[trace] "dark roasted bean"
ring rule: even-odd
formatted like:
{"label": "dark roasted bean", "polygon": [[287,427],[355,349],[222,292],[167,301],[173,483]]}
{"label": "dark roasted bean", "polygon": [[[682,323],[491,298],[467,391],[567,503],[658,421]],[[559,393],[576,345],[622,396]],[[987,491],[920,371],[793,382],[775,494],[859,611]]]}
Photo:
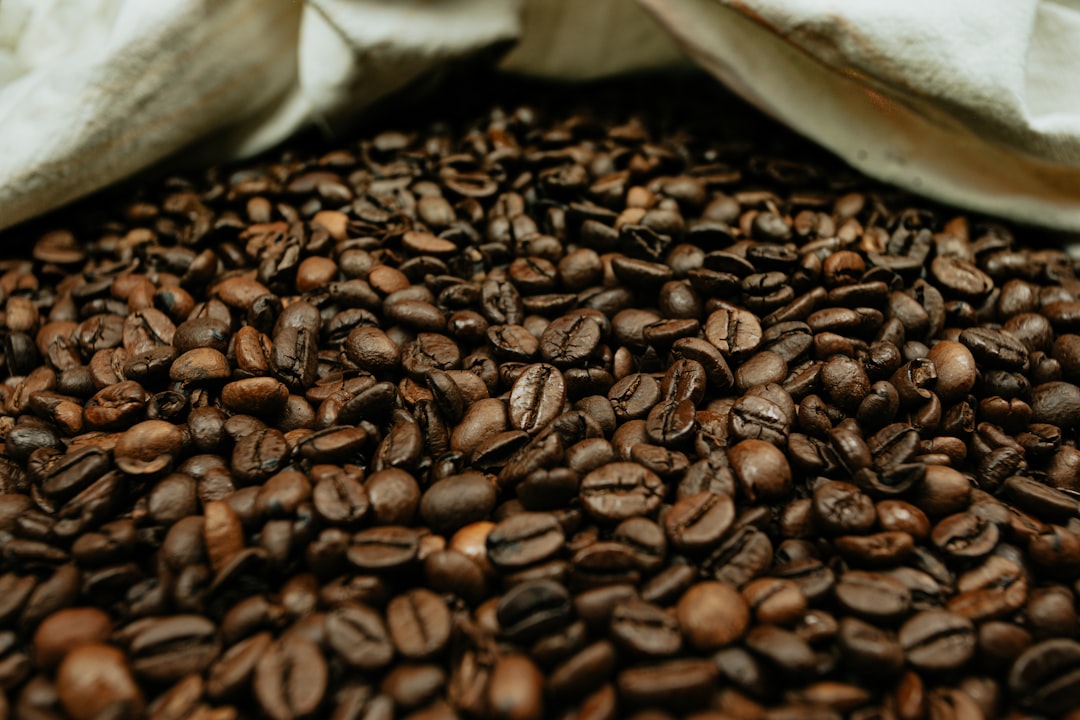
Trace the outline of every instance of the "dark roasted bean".
{"label": "dark roasted bean", "polygon": [[[149,718],[608,718],[1073,717],[1080,674],[1076,596],[1080,589],[1080,267],[1062,247],[1026,247],[1021,233],[988,217],[975,221],[945,206],[920,210],[908,194],[883,188],[730,102],[723,143],[693,81],[663,77],[538,94],[539,107],[499,108],[466,125],[427,102],[420,121],[330,150],[318,137],[238,166],[145,182],[99,203],[11,231],[0,279],[0,717]],[[534,84],[482,78],[477,87],[531,97]],[[561,113],[567,93],[585,98],[590,114]],[[448,104],[467,108],[469,95],[452,86]]]}

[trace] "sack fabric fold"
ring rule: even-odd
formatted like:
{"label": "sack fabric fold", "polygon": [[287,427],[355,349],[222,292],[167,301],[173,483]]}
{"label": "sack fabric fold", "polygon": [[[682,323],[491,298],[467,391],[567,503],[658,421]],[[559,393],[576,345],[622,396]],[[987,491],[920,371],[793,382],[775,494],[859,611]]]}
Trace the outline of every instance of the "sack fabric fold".
{"label": "sack fabric fold", "polygon": [[1050,228],[1080,232],[1080,5],[1068,0],[1017,0],[989,9],[970,0],[879,0],[291,0],[3,0],[0,4],[0,228],[9,227],[109,185],[179,153],[192,163],[218,162],[261,152],[306,126],[340,127],[376,102],[444,64],[492,48],[510,47],[498,63],[502,71],[558,80],[577,81],[694,63],[761,109],[833,151],[867,174],[949,203]]}

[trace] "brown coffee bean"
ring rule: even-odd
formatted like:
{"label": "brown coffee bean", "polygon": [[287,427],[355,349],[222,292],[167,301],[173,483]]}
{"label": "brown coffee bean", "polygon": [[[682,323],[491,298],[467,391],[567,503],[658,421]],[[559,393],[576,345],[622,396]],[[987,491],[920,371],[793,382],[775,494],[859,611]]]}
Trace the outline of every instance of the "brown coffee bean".
{"label": "brown coffee bean", "polygon": [[207,669],[220,653],[221,647],[215,624],[205,617],[195,615],[174,615],[165,617],[145,620],[135,626],[125,629],[131,634],[130,644],[131,666],[136,675],[157,682],[175,681],[192,672],[201,672]]}
{"label": "brown coffee bean", "polygon": [[131,427],[120,436],[114,449],[114,455],[117,466],[124,472],[134,475],[156,475],[168,469],[181,453],[184,443],[184,436],[181,429],[171,423],[160,420],[147,420]]}
{"label": "brown coffee bean", "polygon": [[362,530],[354,535],[346,555],[350,562],[363,570],[376,571],[398,568],[409,564],[418,558],[419,550],[419,538],[416,532],[410,528],[390,525]]}
{"label": "brown coffee bean", "polygon": [[487,557],[495,566],[509,568],[518,568],[536,563],[546,559],[558,552],[565,545],[565,534],[554,515],[546,513],[529,513],[525,512],[512,516],[494,526],[486,536]]}
{"label": "brown coffee bean", "polygon": [[792,480],[791,471],[787,460],[779,449],[772,444],[763,440],[753,439],[746,439],[729,449],[728,454],[732,469],[738,479],[740,489],[745,496],[752,501],[759,499],[767,501],[783,499],[790,492]]}
{"label": "brown coffee bean", "polygon": [[509,398],[509,417],[513,427],[534,434],[545,426],[561,413],[566,399],[565,383],[560,372],[552,365],[537,364],[527,367],[514,384]]}
{"label": "brown coffee bean", "polygon": [[1044,641],[1029,648],[1016,659],[1009,672],[1009,687],[1021,706],[1035,709],[1049,713],[1065,712],[1075,708],[1078,702],[1077,691],[1077,661],[1080,656],[1080,644],[1070,639],[1059,638]]}
{"label": "brown coffee bean", "polygon": [[874,526],[877,518],[873,501],[854,485],[837,481],[824,481],[814,488],[812,508],[815,525],[824,531],[837,534],[866,533]]}
{"label": "brown coffee bean", "polygon": [[668,707],[674,709],[691,709],[703,706],[712,692],[717,673],[715,666],[711,661],[687,658],[667,661],[657,664],[629,668],[619,673],[616,681],[620,697],[632,707]]}
{"label": "brown coffee bean", "polygon": [[736,640],[745,633],[750,622],[750,610],[745,600],[733,587],[721,582],[702,582],[690,587],[679,601],[677,608],[679,624],[688,643],[695,648],[702,651],[715,650]]}
{"label": "brown coffee bean", "polygon": [[883,674],[889,676],[897,674],[904,665],[904,649],[894,634],[884,629],[855,618],[848,617],[841,620],[837,637],[839,648],[849,666],[863,675]]}
{"label": "brown coffee bean", "polygon": [[976,376],[976,362],[970,351],[962,343],[951,341],[942,341],[932,347],[928,357],[935,367],[937,378],[935,391],[944,403],[961,399],[974,387]]}
{"label": "brown coffee bean", "polygon": [[100,609],[85,607],[87,608],[68,608],[52,614],[45,618],[35,631],[33,643],[36,651],[36,661],[39,666],[47,668],[55,667],[71,650],[84,644],[105,642],[112,631],[112,620]]}
{"label": "brown coffee bean", "polygon": [[729,528],[735,516],[734,504],[729,496],[708,492],[704,492],[685,497],[676,502],[664,517],[665,532],[672,546],[683,551],[691,551],[708,549],[714,547]]}
{"label": "brown coffee bean", "polygon": [[543,677],[538,668],[524,655],[512,654],[500,656],[494,663],[487,689],[487,705],[495,717],[511,720],[538,720],[544,716]]}
{"label": "brown coffee bean", "polygon": [[705,325],[705,334],[707,339],[726,356],[739,356],[748,354],[760,345],[762,338],[762,329],[757,319],[749,311],[732,309],[720,309],[710,314]]}
{"label": "brown coffee bean", "polygon": [[761,623],[787,625],[801,618],[807,609],[807,599],[797,584],[790,580],[774,578],[762,578],[752,581],[742,588],[741,592],[755,618]]}
{"label": "brown coffee bean", "polygon": [[272,377],[243,379],[226,384],[221,391],[222,404],[228,409],[233,412],[257,415],[275,414],[283,408],[289,396],[288,390],[285,385]]}
{"label": "brown coffee bean", "polygon": [[624,520],[632,517],[649,515],[657,509],[662,499],[663,484],[657,475],[636,463],[619,462],[606,465],[594,470],[582,479],[580,490],[581,498],[586,510],[597,519],[610,522]]}
{"label": "brown coffee bean", "polygon": [[254,694],[263,712],[276,720],[310,715],[316,711],[323,702],[328,682],[328,669],[325,659],[316,644],[299,635],[290,635],[272,644],[256,664],[253,685]]}
{"label": "brown coffee bean", "polygon": [[912,598],[909,589],[901,582],[885,574],[852,570],[843,573],[838,579],[835,589],[836,600],[846,609],[872,620],[888,620],[904,616],[911,608]]}
{"label": "brown coffee bean", "polygon": [[376,472],[369,476],[364,485],[377,524],[394,525],[406,525],[411,523],[417,511],[421,498],[419,486],[412,474],[400,469],[390,468]]}
{"label": "brown coffee bean", "polygon": [[452,622],[450,612],[442,598],[427,590],[416,589],[391,600],[387,607],[387,625],[395,646],[402,655],[412,660],[423,660],[432,658],[442,652],[449,641],[452,628]]}
{"label": "brown coffee bean", "polygon": [[73,648],[64,658],[57,670],[57,694],[65,711],[78,720],[89,720],[106,716],[132,719],[141,717],[144,710],[144,698],[132,675],[122,651],[116,648],[98,643],[89,643]]}
{"label": "brown coffee bean", "polygon": [[970,620],[942,610],[926,610],[911,618],[900,628],[899,639],[904,648],[908,662],[921,669],[935,671],[956,669],[970,660],[975,650],[975,636],[974,627]]}

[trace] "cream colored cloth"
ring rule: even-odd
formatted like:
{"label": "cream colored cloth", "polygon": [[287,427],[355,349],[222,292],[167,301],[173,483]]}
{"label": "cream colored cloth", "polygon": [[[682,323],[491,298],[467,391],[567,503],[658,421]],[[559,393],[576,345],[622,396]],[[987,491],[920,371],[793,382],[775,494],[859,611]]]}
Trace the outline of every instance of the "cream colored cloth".
{"label": "cream colored cloth", "polygon": [[1015,0],[990,10],[967,0],[599,0],[0,0],[0,228],[9,226],[106,186],[177,153],[200,160],[236,158],[267,149],[307,124],[334,126],[442,64],[494,46],[513,45],[499,64],[503,70],[554,79],[582,80],[678,64],[690,58],[750,101],[875,176],[948,202],[1057,228],[1080,230],[1080,11],[1074,3]]}

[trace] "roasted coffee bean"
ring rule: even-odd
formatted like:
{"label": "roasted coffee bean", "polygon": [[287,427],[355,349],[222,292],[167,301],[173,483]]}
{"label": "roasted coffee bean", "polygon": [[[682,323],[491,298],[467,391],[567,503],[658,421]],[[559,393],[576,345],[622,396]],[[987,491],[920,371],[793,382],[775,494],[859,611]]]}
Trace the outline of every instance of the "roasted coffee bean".
{"label": "roasted coffee bean", "polygon": [[774,578],[760,578],[749,583],[742,589],[742,593],[756,619],[760,622],[770,624],[790,624],[802,618],[807,609],[807,599],[797,584],[789,580]]}
{"label": "roasted coffee bean", "polygon": [[601,326],[586,316],[577,316],[564,316],[553,321],[546,327],[540,339],[540,352],[544,360],[558,367],[570,367],[584,363],[597,351],[601,338]]}
{"label": "roasted coffee bean", "polygon": [[111,619],[101,610],[94,608],[68,608],[54,613],[43,620],[34,634],[34,644],[36,652],[36,661],[41,667],[52,668],[59,664],[70,651],[82,644],[103,642],[107,641],[113,627]]}
{"label": "roasted coffee bean", "polygon": [[535,364],[525,369],[514,384],[509,398],[509,418],[513,427],[534,434],[545,426],[561,413],[566,399],[565,382],[560,373],[554,366],[543,364]]}
{"label": "roasted coffee bean", "polygon": [[1010,669],[1008,679],[1010,688],[1020,706],[1048,713],[1062,713],[1077,708],[1078,696],[1077,669],[1080,658],[1080,644],[1071,639],[1057,638],[1033,645],[1019,656]]}
{"label": "roasted coffee bean", "polygon": [[415,589],[391,600],[387,607],[387,625],[395,646],[402,655],[412,660],[430,659],[443,651],[449,641],[452,625],[450,612],[442,598],[430,591],[423,589]]}
{"label": "roasted coffee bean", "polygon": [[614,640],[623,651],[646,657],[668,657],[676,654],[683,647],[678,620],[671,614],[656,606],[640,600],[631,599],[616,605],[611,616],[611,633]]}
{"label": "roasted coffee bean", "polygon": [[848,666],[865,677],[880,674],[891,676],[899,672],[904,662],[904,649],[893,633],[851,616],[840,621],[837,637],[838,646]]}
{"label": "roasted coffee bean", "polygon": [[347,552],[348,560],[361,569],[376,571],[397,568],[413,562],[419,554],[419,537],[414,530],[400,526],[383,526],[360,531],[354,535]]}
{"label": "roasted coffee bean", "polygon": [[810,676],[814,673],[816,661],[813,651],[809,644],[795,633],[774,625],[760,624],[751,629],[746,638],[746,645],[752,651],[765,658],[778,668],[787,676],[797,678]]}
{"label": "roasted coffee bean", "polygon": [[333,470],[320,477],[312,490],[312,501],[315,511],[327,522],[334,525],[349,525],[357,523],[367,514],[371,505],[367,492],[359,480],[345,472],[340,472],[334,467]]}
{"label": "roasted coffee bean", "polygon": [[494,708],[501,717],[516,718],[523,720],[538,720],[544,716],[543,676],[533,662],[523,655],[501,655],[494,664],[487,687],[486,707]]}
{"label": "roasted coffee bean", "polygon": [[772,561],[773,549],[772,543],[767,534],[752,525],[743,525],[730,533],[728,538],[708,556],[705,562],[706,569],[717,580],[739,587],[765,571]]}
{"label": "roasted coffee bean", "polygon": [[898,580],[884,574],[853,570],[844,573],[838,578],[835,590],[836,599],[845,609],[870,619],[893,619],[905,615],[911,607],[912,598],[909,589]]}
{"label": "roasted coffee bean", "polygon": [[824,531],[837,534],[866,533],[872,528],[876,521],[876,512],[872,500],[853,485],[837,481],[827,481],[818,485],[813,491],[813,514],[815,525]]}
{"label": "roasted coffee bean", "polygon": [[129,644],[132,670],[139,676],[158,682],[174,681],[192,672],[200,672],[208,668],[218,655],[221,649],[215,625],[208,618],[192,615],[178,615],[165,618],[147,619],[139,622],[137,632],[129,627],[126,631],[132,633]]}
{"label": "roasted coffee bean", "polygon": [[[0,438],[0,716],[113,718],[354,717],[649,717],[872,718],[1064,716],[1076,706],[1076,582],[1080,575],[1080,335],[1077,266],[1061,248],[1030,248],[1007,224],[912,205],[729,102],[730,136],[718,143],[694,81],[664,78],[647,89],[592,84],[583,92],[590,114],[564,114],[567,90],[463,124],[432,107],[427,120],[330,150],[301,142],[245,165],[144,182],[132,196],[46,219],[56,230],[15,229],[0,275]],[[656,107],[669,105],[680,126],[657,122]],[[468,109],[471,95],[453,87],[449,105]],[[511,97],[535,94],[516,80]],[[490,93],[509,83],[481,78]]]}
{"label": "roasted coffee bean", "polygon": [[591,472],[582,479],[580,490],[581,500],[587,511],[597,519],[608,522],[624,520],[632,517],[649,515],[658,508],[662,499],[663,483],[657,475],[636,463],[618,462],[603,466]]}
{"label": "roasted coffee bean", "polygon": [[708,492],[704,492],[682,498],[672,506],[664,516],[665,531],[671,545],[677,549],[686,552],[708,549],[717,545],[732,523],[735,516],[734,504],[729,496]]}
{"label": "roasted coffee bean", "polygon": [[953,557],[966,558],[980,557],[989,554],[997,544],[999,533],[997,526],[976,515],[969,513],[960,513],[943,518],[934,527],[931,534],[931,541],[943,552]]}
{"label": "roasted coffee bean", "polygon": [[402,525],[411,523],[416,513],[421,497],[419,485],[411,474],[398,468],[388,468],[374,473],[368,477],[364,487],[377,524]]}
{"label": "roasted coffee bean", "polygon": [[130,719],[142,717],[144,709],[144,697],[131,673],[123,652],[115,647],[98,643],[89,643],[76,648],[67,654],[57,671],[56,682],[59,702],[71,717],[82,719],[98,718],[103,716]]}
{"label": "roasted coffee bean", "polygon": [[665,707],[677,710],[688,710],[702,707],[706,702],[713,688],[717,672],[714,664],[707,660],[693,659],[668,660],[659,664],[643,665],[622,671],[617,678],[617,685],[620,696],[632,706]]}
{"label": "roasted coffee bean", "polygon": [[565,544],[565,533],[554,515],[546,513],[531,513],[523,512],[503,520],[492,529],[486,538],[487,556],[495,566],[509,568],[520,568],[545,560],[559,551]]}
{"label": "roasted coffee bean", "polygon": [[762,342],[762,331],[760,323],[752,313],[744,310],[723,308],[713,312],[706,321],[704,328],[706,338],[726,356],[741,356],[754,351]]}
{"label": "roasted coffee bean", "polygon": [[971,352],[976,361],[989,367],[1007,370],[1022,370],[1028,366],[1028,352],[1026,347],[1007,331],[984,328],[968,328],[960,334],[959,339]]}
{"label": "roasted coffee bean", "polygon": [[735,589],[726,583],[709,581],[696,584],[688,589],[677,605],[677,614],[680,626],[688,643],[699,650],[714,650],[733,642],[744,634],[750,622],[750,610],[745,600]]}
{"label": "roasted coffee bean", "polygon": [[395,648],[382,617],[373,609],[358,603],[347,603],[335,609],[326,616],[326,633],[327,643],[348,665],[365,670],[374,670],[384,667],[390,663],[395,653]]}
{"label": "roasted coffee bean", "polygon": [[926,610],[910,618],[899,630],[899,639],[909,663],[921,669],[933,671],[952,670],[964,665],[973,656],[976,641],[974,627],[970,620],[942,610]]}
{"label": "roasted coffee bean", "polygon": [[728,452],[728,457],[739,484],[740,491],[751,501],[777,499],[784,497],[790,490],[792,480],[790,467],[782,452],[771,443],[756,439],[746,439],[731,448]]}
{"label": "roasted coffee bean", "polygon": [[609,389],[608,395],[617,418],[621,420],[644,418],[661,398],[660,384],[650,376],[642,374],[631,374],[619,381]]}
{"label": "roasted coffee bean", "polygon": [[253,692],[263,712],[273,718],[290,718],[307,716],[315,712],[324,701],[328,682],[328,667],[324,657],[316,644],[300,635],[292,635],[281,639],[271,645],[257,663],[253,680]]}

